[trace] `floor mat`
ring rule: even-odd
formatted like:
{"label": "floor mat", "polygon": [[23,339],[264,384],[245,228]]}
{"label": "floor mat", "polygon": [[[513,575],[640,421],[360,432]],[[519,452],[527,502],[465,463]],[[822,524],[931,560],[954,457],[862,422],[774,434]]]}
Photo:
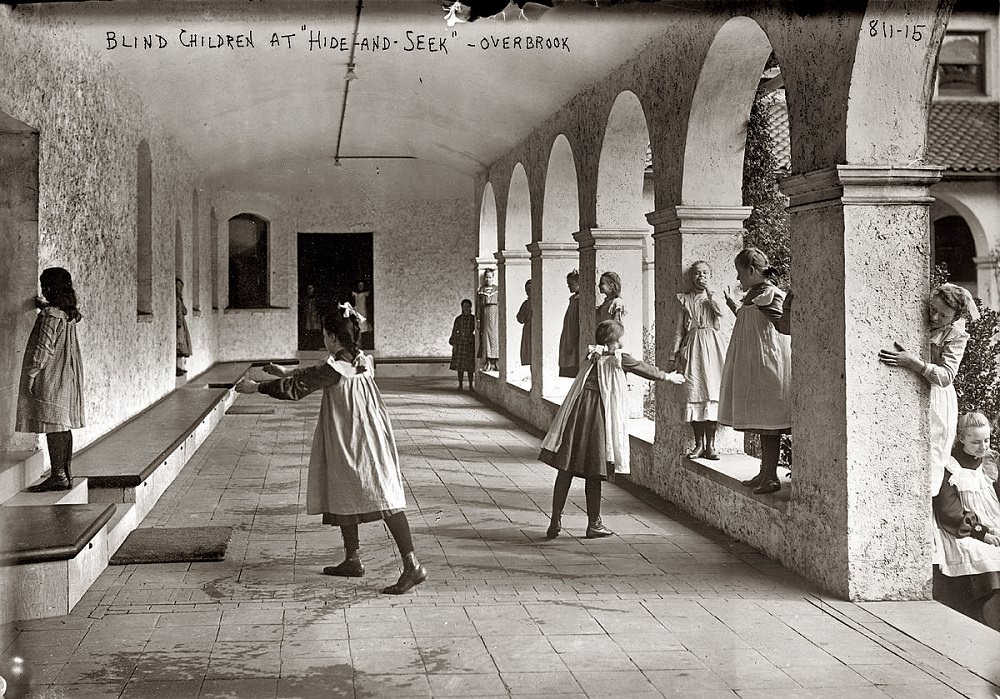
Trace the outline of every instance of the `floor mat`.
{"label": "floor mat", "polygon": [[206,526],[202,527],[170,528],[140,528],[133,531],[108,562],[114,565],[200,561],[219,561],[224,559],[232,533],[232,527],[224,526]]}

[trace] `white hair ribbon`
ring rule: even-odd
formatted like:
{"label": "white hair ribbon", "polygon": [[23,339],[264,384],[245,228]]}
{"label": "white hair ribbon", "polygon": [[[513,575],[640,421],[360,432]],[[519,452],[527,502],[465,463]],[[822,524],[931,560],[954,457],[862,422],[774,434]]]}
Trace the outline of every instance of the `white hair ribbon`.
{"label": "white hair ribbon", "polygon": [[587,350],[587,359],[590,360],[596,357],[606,354],[610,352],[609,348],[605,345],[588,345]]}

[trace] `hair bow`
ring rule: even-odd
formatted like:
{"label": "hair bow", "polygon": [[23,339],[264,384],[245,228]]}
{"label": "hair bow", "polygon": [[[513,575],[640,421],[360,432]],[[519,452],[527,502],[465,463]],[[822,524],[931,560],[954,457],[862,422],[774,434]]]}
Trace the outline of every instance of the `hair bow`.
{"label": "hair bow", "polygon": [[587,359],[590,360],[611,352],[606,345],[588,345],[587,350]]}
{"label": "hair bow", "polygon": [[360,324],[365,322],[365,318],[358,313],[349,302],[338,304],[338,309],[342,310],[344,318],[354,317],[358,322]]}

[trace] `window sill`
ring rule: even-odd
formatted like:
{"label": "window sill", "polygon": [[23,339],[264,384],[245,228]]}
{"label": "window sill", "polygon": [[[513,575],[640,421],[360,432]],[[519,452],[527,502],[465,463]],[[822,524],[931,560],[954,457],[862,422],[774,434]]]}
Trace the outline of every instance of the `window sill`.
{"label": "window sill", "polygon": [[136,321],[138,323],[152,323],[155,316],[151,313],[147,313],[141,312],[137,314]]}

